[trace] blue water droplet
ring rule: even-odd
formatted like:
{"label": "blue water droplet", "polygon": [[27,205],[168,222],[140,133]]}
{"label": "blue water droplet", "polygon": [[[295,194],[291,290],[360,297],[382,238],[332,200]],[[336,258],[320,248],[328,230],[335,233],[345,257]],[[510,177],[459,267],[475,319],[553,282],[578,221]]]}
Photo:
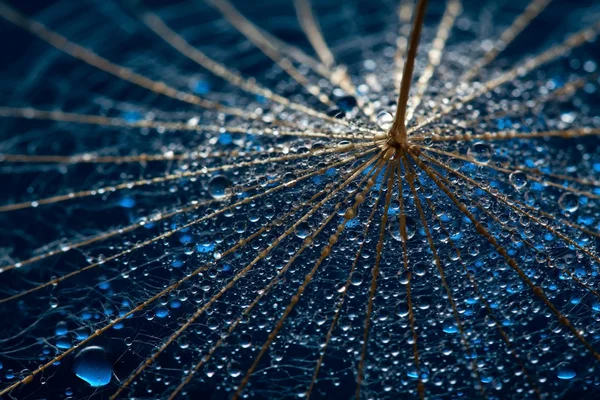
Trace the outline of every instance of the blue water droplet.
{"label": "blue water droplet", "polygon": [[224,133],[219,136],[219,143],[222,145],[229,145],[233,143],[233,138],[231,134],[227,133]]}
{"label": "blue water droplet", "polygon": [[192,236],[188,235],[182,235],[179,240],[181,244],[188,244],[192,242]]}
{"label": "blue water droplet", "polygon": [[208,191],[211,196],[215,199],[221,199],[225,197],[228,193],[230,189],[231,185],[230,181],[226,176],[222,175],[217,175],[210,180],[208,184]]}
{"label": "blue water droplet", "polygon": [[412,369],[408,371],[407,372],[407,376],[413,379],[417,379],[418,378],[418,374],[416,370]]}
{"label": "blue water droplet", "polygon": [[119,205],[124,208],[133,208],[135,205],[136,204],[134,199],[130,197],[124,197],[119,201]]}
{"label": "blue water droplet", "polygon": [[444,325],[443,330],[446,333],[453,334],[458,332],[458,330],[455,324],[450,322]]}
{"label": "blue water droplet", "polygon": [[57,323],[55,331],[55,334],[59,336],[66,335],[68,331],[68,328],[66,322],[62,321]]}
{"label": "blue water droplet", "polygon": [[567,363],[560,363],[557,367],[557,377],[560,379],[565,380],[569,380],[573,378],[577,375],[574,369]]}
{"label": "blue water droplet", "polygon": [[209,93],[211,88],[210,83],[206,81],[202,80],[198,80],[193,86],[193,90],[195,94],[203,95]]}
{"label": "blue water droplet", "polygon": [[196,251],[200,253],[208,253],[212,252],[215,248],[215,244],[214,243],[210,243],[202,242],[204,243],[199,243],[196,247]]}
{"label": "blue water droplet", "polygon": [[160,307],[156,310],[155,315],[159,318],[166,318],[169,314],[168,310],[167,309],[163,307]]}
{"label": "blue water droplet", "polygon": [[71,343],[69,339],[65,336],[61,336],[56,339],[56,347],[60,349],[67,349],[71,348]]}
{"label": "blue water droplet", "polygon": [[93,387],[100,387],[106,385],[110,382],[112,375],[112,366],[106,359],[104,349],[97,346],[90,346],[82,350],[75,359],[73,369],[76,376],[83,380]]}

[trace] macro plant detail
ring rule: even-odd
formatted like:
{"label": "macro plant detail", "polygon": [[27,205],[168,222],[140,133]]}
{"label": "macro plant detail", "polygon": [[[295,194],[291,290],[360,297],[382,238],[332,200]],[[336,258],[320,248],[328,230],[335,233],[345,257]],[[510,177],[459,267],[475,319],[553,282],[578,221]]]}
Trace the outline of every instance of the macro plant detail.
{"label": "macro plant detail", "polygon": [[597,63],[600,7],[592,1],[536,0],[525,2],[479,2],[455,0],[350,1],[270,0],[259,2],[196,0],[177,2],[130,0],[64,2],[35,3],[0,1],[1,28],[7,41],[0,110],[2,179],[0,269],[0,307],[5,322],[0,329],[0,397],[4,399],[157,398],[271,399],[280,398],[482,398],[497,399],[596,398],[600,393],[600,317],[599,268],[600,128]]}

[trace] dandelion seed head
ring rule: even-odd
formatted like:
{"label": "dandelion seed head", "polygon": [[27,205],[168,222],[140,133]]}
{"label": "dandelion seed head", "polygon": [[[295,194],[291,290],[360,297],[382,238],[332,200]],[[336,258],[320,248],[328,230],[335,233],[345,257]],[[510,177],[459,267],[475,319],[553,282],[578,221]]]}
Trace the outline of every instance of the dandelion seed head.
{"label": "dandelion seed head", "polygon": [[[6,234],[0,249],[0,302],[7,322],[0,331],[0,378],[2,395],[57,398],[116,397],[157,398],[316,398],[328,396],[366,398],[554,398],[593,395],[597,390],[598,306],[600,154],[596,64],[600,11],[592,1],[575,6],[563,1],[534,0],[526,4],[455,1],[350,2],[339,4],[302,0],[251,3],[213,0],[175,4],[143,2],[57,3],[43,7],[0,3],[4,35],[18,38],[4,50],[16,50],[8,65],[2,89],[0,159],[4,182],[0,214]],[[403,101],[402,80],[407,76],[409,90]],[[405,71],[414,60],[413,79]],[[422,21],[421,40],[413,40]]]}

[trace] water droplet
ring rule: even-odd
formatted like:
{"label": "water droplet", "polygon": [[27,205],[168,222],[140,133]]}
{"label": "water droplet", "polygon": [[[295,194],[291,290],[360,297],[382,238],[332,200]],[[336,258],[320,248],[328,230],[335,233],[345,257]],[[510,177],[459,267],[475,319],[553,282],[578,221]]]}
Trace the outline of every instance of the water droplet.
{"label": "water droplet", "polygon": [[410,273],[406,271],[402,271],[399,276],[399,281],[400,283],[405,285],[406,284],[411,280],[411,275]]}
{"label": "water droplet", "polygon": [[558,201],[560,208],[565,211],[571,213],[576,211],[577,210],[579,206],[578,197],[573,193],[568,192],[561,195]]}
{"label": "water droplet", "polygon": [[110,382],[112,375],[112,366],[106,359],[104,349],[97,346],[90,346],[82,350],[75,358],[74,363],[73,370],[77,377],[83,380],[93,387],[100,387],[106,385]]}
{"label": "water droplet", "polygon": [[166,318],[169,314],[169,310],[164,307],[158,307],[155,312],[156,317],[161,318]]}
{"label": "water droplet", "polygon": [[61,321],[57,323],[55,331],[55,334],[60,336],[61,335],[66,335],[68,331],[68,327],[66,322],[65,321]]}
{"label": "water droplet", "polygon": [[489,383],[493,381],[493,377],[490,373],[490,371],[480,371],[480,379],[482,383]]}
{"label": "water droplet", "polygon": [[50,307],[53,308],[57,308],[59,303],[58,299],[55,297],[51,297],[50,302]]}
{"label": "water droplet", "polygon": [[428,266],[424,263],[416,263],[413,268],[413,272],[418,276],[422,276],[425,275]]}
{"label": "water droplet", "polygon": [[401,317],[406,317],[409,313],[409,308],[407,303],[405,302],[400,302],[396,307],[396,314]]}
{"label": "water droplet", "polygon": [[356,99],[352,96],[344,96],[338,100],[337,105],[339,108],[345,112],[350,113],[355,113],[358,108],[358,105]]}
{"label": "water droplet", "polygon": [[[389,220],[388,227],[389,232],[393,239],[397,241],[402,241],[402,236],[401,234],[399,218],[395,216]],[[405,219],[405,225],[407,237],[409,240],[414,237],[416,230],[416,225],[415,220],[407,216]]]}
{"label": "water droplet", "polygon": [[241,374],[241,369],[239,365],[235,362],[230,362],[227,367],[229,375],[234,378],[240,376]]}
{"label": "water droplet", "polygon": [[574,122],[576,118],[576,113],[572,112],[565,112],[560,115],[561,121],[562,121],[569,124]]}
{"label": "water droplet", "polygon": [[569,380],[573,378],[577,375],[575,371],[571,366],[571,365],[565,362],[561,363],[557,366],[557,377],[560,379],[565,380]]}
{"label": "water droplet", "polygon": [[351,281],[352,285],[357,286],[359,286],[363,281],[363,277],[361,273],[359,272],[353,272],[351,276]]}
{"label": "water droplet", "polygon": [[230,190],[231,184],[230,180],[226,176],[222,175],[219,175],[212,178],[209,182],[208,187],[208,191],[211,197],[215,199],[220,199],[226,196]]}
{"label": "water droplet", "polygon": [[235,232],[239,233],[243,233],[246,231],[247,225],[245,221],[238,221],[234,224],[234,228]]}
{"label": "water droplet", "polygon": [[210,330],[216,330],[219,326],[219,322],[216,318],[212,317],[210,317],[207,322],[207,326],[208,326]]}
{"label": "water droplet", "polygon": [[190,341],[187,335],[181,335],[179,339],[178,340],[179,347],[182,349],[186,349],[189,347],[190,343]]}
{"label": "water droplet", "polygon": [[212,365],[206,365],[205,370],[206,375],[210,378],[215,375],[216,370],[215,372],[215,367]]}
{"label": "water droplet", "polygon": [[444,324],[443,330],[444,332],[449,334],[453,334],[458,332],[457,326],[453,323],[455,322],[448,322]]}
{"label": "water droplet", "polygon": [[509,175],[509,178],[510,182],[515,189],[519,190],[526,186],[527,182],[527,176],[523,171],[517,170],[515,171]]}
{"label": "water droplet", "polygon": [[298,225],[295,230],[296,236],[301,239],[305,239],[310,233],[310,227],[307,222],[303,222],[299,224]]}
{"label": "water droplet", "polygon": [[378,113],[376,118],[377,124],[381,129],[385,130],[389,130],[393,124],[394,118],[389,112],[386,111],[382,111]]}
{"label": "water droplet", "polygon": [[468,156],[478,162],[483,164],[487,164],[491,160],[492,154],[492,150],[490,146],[486,143],[480,142],[475,143],[468,149],[467,154]]}
{"label": "water droplet", "polygon": [[240,339],[240,346],[243,348],[249,348],[251,345],[252,339],[250,335],[248,334],[243,334]]}

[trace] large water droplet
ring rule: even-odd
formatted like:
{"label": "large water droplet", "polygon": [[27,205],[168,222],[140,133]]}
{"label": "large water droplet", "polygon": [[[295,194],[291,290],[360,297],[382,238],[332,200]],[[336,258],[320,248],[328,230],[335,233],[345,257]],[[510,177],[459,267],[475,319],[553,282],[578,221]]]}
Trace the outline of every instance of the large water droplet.
{"label": "large water droplet", "polygon": [[468,149],[467,154],[469,157],[480,163],[487,164],[491,160],[492,154],[492,150],[490,146],[486,143],[480,142],[475,143]]}
{"label": "large water droplet", "polygon": [[[388,229],[393,239],[398,241],[402,241],[402,237],[400,229],[400,223],[398,217],[394,216],[394,217],[390,219],[388,225]],[[407,238],[409,240],[414,237],[416,230],[416,225],[415,220],[407,216],[405,219],[405,223]]]}
{"label": "large water droplet", "polygon": [[214,331],[215,330],[219,327],[219,320],[213,317],[210,317],[207,321],[207,325],[209,328],[209,329]]}
{"label": "large water droplet", "polygon": [[446,333],[451,334],[457,333],[458,331],[458,329],[454,322],[446,322],[443,327],[443,331]]}
{"label": "large water droplet", "polygon": [[310,232],[310,227],[308,223],[304,222],[302,222],[296,227],[295,232],[296,236],[301,239],[304,239],[309,236]]}
{"label": "large water droplet", "polygon": [[241,373],[242,372],[240,367],[238,363],[236,362],[230,362],[227,367],[229,375],[234,378],[239,376]]}
{"label": "large water droplet", "polygon": [[409,313],[409,308],[407,303],[405,302],[400,302],[396,307],[396,314],[401,317],[406,317]]}
{"label": "large water droplet", "polygon": [[79,352],[74,361],[73,370],[77,377],[83,380],[93,387],[100,387],[106,385],[110,382],[112,375],[112,366],[106,359],[104,349],[97,346],[89,346]]}
{"label": "large water droplet", "polygon": [[515,189],[519,190],[526,186],[527,182],[527,176],[523,171],[517,170],[509,174],[509,178],[510,182]]}
{"label": "large water droplet", "polygon": [[413,268],[413,272],[418,276],[424,276],[428,268],[428,265],[424,263],[416,263]]}
{"label": "large water droplet", "polygon": [[406,284],[411,280],[411,276],[409,272],[406,271],[402,271],[399,276],[399,281],[400,283],[405,285]]}
{"label": "large water droplet", "polygon": [[219,175],[214,177],[210,180],[208,186],[209,195],[215,199],[220,199],[226,196],[229,192],[230,187],[231,183],[227,177],[223,175]]}
{"label": "large water droplet", "polygon": [[393,123],[394,118],[389,112],[385,111],[382,111],[378,113],[376,118],[377,124],[381,129],[385,130],[389,130],[391,127]]}
{"label": "large water droplet", "polygon": [[578,208],[579,204],[577,195],[573,193],[568,192],[561,195],[558,201],[559,205],[561,209],[567,212],[575,212]]}
{"label": "large water droplet", "polygon": [[350,113],[355,114],[358,109],[358,107],[357,100],[352,96],[344,96],[338,100],[337,105],[341,110],[347,113]]}
{"label": "large water droplet", "polygon": [[243,348],[247,348],[251,346],[252,341],[252,337],[248,334],[243,334],[240,339],[240,346]]}
{"label": "large water droplet", "polygon": [[361,284],[363,281],[363,277],[361,273],[359,272],[353,272],[351,276],[351,281],[352,285],[357,286],[361,285]]}
{"label": "large water droplet", "polygon": [[565,380],[569,380],[573,378],[577,375],[575,371],[571,366],[571,365],[565,362],[561,363],[557,366],[557,378]]}

